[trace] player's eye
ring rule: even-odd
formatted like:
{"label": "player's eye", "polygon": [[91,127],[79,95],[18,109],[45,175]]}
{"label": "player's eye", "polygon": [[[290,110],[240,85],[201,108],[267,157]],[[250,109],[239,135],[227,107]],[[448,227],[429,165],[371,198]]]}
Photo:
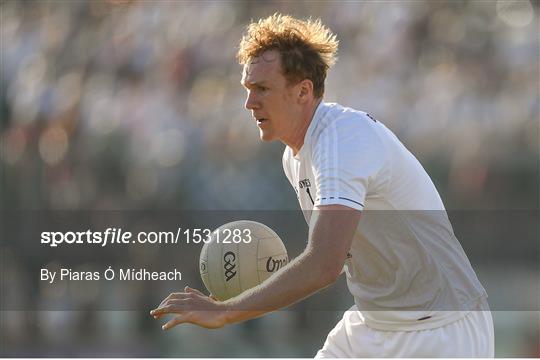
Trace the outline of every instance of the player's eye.
{"label": "player's eye", "polygon": [[264,86],[257,86],[258,90],[260,91],[264,91],[268,90],[268,88]]}

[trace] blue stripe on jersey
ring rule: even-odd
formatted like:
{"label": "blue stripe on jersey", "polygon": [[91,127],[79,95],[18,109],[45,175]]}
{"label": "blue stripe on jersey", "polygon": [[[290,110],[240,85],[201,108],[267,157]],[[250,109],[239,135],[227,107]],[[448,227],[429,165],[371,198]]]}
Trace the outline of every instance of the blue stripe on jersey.
{"label": "blue stripe on jersey", "polygon": [[319,200],[325,200],[329,199],[329,200],[333,199],[337,199],[346,200],[352,202],[361,206],[364,207],[364,204],[361,203],[348,198],[342,197],[335,197],[331,196],[333,197],[324,197]]}

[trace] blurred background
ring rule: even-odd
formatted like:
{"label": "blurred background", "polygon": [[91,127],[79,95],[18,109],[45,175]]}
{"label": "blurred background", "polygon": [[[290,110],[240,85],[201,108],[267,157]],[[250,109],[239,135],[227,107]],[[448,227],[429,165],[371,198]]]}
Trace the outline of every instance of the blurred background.
{"label": "blurred background", "polygon": [[[241,35],[248,21],[280,12],[304,18],[318,17],[336,33],[340,43],[337,65],[328,74],[325,99],[368,112],[388,126],[420,160],[436,184],[448,209],[462,212],[534,213],[539,220],[540,71],[539,2],[510,0],[488,1],[262,1],[44,1],[1,1],[0,208],[4,210],[298,210],[297,200],[283,173],[281,163],[282,143],[262,143],[249,112],[244,109],[245,92],[240,85],[241,68],[234,59]],[[283,311],[258,320],[212,332],[189,325],[164,334],[145,312],[127,311],[1,311],[1,347],[3,356],[66,356],[281,357],[312,357],[342,313],[335,311]],[[529,311],[495,311],[496,356],[539,357],[540,293],[527,291],[539,279],[538,240],[521,244],[519,228],[513,238],[494,238],[487,254],[484,241],[462,243],[484,283],[494,278],[512,284],[512,292],[487,287],[491,297],[527,297]],[[2,241],[2,291],[8,274],[25,271],[12,260],[6,268],[12,244]],[[352,304],[351,298],[340,298],[335,300]],[[323,296],[339,292],[329,288]],[[343,278],[335,289],[344,289]]]}

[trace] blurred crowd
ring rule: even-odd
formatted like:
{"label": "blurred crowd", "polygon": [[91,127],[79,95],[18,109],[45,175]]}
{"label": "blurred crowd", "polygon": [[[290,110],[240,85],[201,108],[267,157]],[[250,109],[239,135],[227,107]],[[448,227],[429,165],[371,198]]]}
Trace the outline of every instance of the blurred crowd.
{"label": "blurred crowd", "polygon": [[391,128],[425,164],[450,208],[537,208],[538,199],[538,170],[539,134],[538,3],[505,1],[491,2],[305,2],[268,2],[108,1],[92,1],[6,1],[1,4],[2,75],[0,104],[2,130],[3,206],[12,208],[69,209],[193,208],[206,209],[294,209],[296,205],[280,170],[281,144],[262,144],[249,112],[243,109],[245,93],[239,84],[241,69],[234,59],[239,39],[248,20],[280,12],[321,18],[340,38],[339,61],[329,74],[325,100],[368,111]]}
{"label": "blurred crowd", "polygon": [[[245,92],[240,85],[241,68],[234,59],[241,34],[250,20],[280,12],[302,17],[321,18],[337,35],[340,42],[337,65],[329,71],[325,99],[368,112],[390,127],[421,161],[436,184],[447,206],[456,209],[538,209],[539,201],[539,6],[537,1],[390,1],[296,2],[95,0],[91,1],[6,1],[0,3],[1,78],[0,111],[0,209],[228,209],[232,210],[297,209],[295,196],[281,170],[282,144],[262,144],[250,113],[243,108]],[[146,343],[163,340],[136,314],[116,312],[86,319],[82,314],[65,313],[7,314],[2,321],[13,325],[13,344],[23,344],[24,325],[41,317],[48,330],[58,326],[78,334],[93,333],[98,344],[115,339],[113,335],[137,327],[140,338],[136,347],[120,336],[109,357],[128,353],[132,356],[199,355],[189,351],[190,340],[208,334],[192,327],[169,336],[163,350]],[[263,322],[295,330],[287,313],[224,331],[222,342],[247,341],[254,326],[264,333]],[[64,351],[55,356],[80,354],[58,335],[35,329],[43,341],[61,344]],[[265,348],[254,340],[249,352],[216,353],[216,356],[262,356],[253,349]],[[312,356],[292,348],[270,353],[276,356]],[[329,314],[325,326],[312,325],[324,334],[336,320]],[[99,341],[94,329],[108,328],[107,340]],[[535,356],[524,344],[521,355]],[[286,341],[289,332],[271,336]],[[89,357],[100,355],[88,348]]]}

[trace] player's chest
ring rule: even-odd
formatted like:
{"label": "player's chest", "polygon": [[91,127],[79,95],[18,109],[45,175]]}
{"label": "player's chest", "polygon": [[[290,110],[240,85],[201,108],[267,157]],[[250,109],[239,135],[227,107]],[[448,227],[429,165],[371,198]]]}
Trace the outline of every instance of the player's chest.
{"label": "player's chest", "polygon": [[313,174],[312,167],[304,162],[297,161],[293,163],[292,174],[293,186],[297,196],[300,206],[304,210],[312,210],[316,201],[317,191],[315,179]]}

